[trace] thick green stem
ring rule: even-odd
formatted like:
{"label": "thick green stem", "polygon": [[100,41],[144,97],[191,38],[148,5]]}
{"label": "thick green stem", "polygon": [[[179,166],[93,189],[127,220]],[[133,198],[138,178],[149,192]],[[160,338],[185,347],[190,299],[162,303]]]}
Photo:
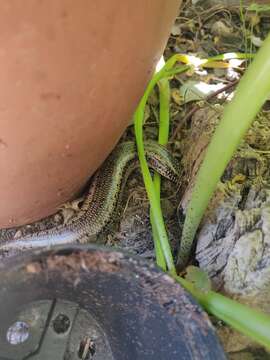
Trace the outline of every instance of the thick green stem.
{"label": "thick green stem", "polygon": [[204,308],[207,312],[212,314],[222,320],[235,329],[248,336],[262,345],[270,349],[270,317],[260,312],[212,291],[204,292],[197,288],[191,283],[182,278],[175,276],[175,280],[178,282],[190,292]]}
{"label": "thick green stem", "polygon": [[270,34],[252,63],[241,80],[235,96],[231,102],[226,108],[222,120],[217,128],[210,144],[206,152],[205,158],[200,168],[192,194],[191,200],[188,206],[183,231],[178,259],[178,267],[182,268],[187,262],[196,232],[210,199],[215,191],[218,182],[230,160],[256,115],[266,100],[270,93],[270,82],[269,78],[270,70]]}

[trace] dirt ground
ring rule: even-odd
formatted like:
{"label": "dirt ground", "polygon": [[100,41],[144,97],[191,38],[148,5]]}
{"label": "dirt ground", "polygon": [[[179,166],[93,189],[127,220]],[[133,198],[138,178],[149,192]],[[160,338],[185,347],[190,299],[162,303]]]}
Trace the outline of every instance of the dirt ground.
{"label": "dirt ground", "polygon": [[[270,227],[269,183],[270,159],[270,101],[267,101],[225,172],[205,216],[197,237],[197,244],[192,261],[206,271],[212,281],[214,288],[233,298],[270,313],[270,239],[268,234]],[[163,180],[162,193],[162,204],[170,240],[175,255],[178,248],[184,214],[194,179],[202,160],[205,149],[222,114],[224,106],[229,100],[247,65],[241,61],[236,68],[224,69],[215,69],[204,73],[180,75],[171,80],[171,124],[169,148],[180,161],[183,172],[180,189],[176,189],[174,184]],[[258,1],[256,6],[249,3],[241,8],[238,1],[205,0],[205,1],[185,1],[175,23],[164,55],[166,59],[176,52],[193,54],[204,58],[227,52],[256,52],[262,41],[270,30],[270,8],[265,1]],[[130,252],[154,261],[154,249],[149,218],[149,206],[139,170],[136,170],[130,177],[124,193],[122,217],[119,224],[109,231],[100,235],[100,241],[110,245],[120,246]],[[221,323],[213,319],[221,340],[230,359],[270,359],[270,354],[243,336],[236,333]],[[13,237],[52,227],[63,222],[66,215],[65,211],[61,210],[57,214],[41,221],[18,229],[0,230],[0,238],[13,240]],[[158,95],[156,91],[151,97],[147,107],[145,133],[146,138],[156,138],[158,114]],[[121,141],[135,137],[133,127],[129,126]],[[206,85],[207,93],[194,91],[194,86],[197,82]]]}

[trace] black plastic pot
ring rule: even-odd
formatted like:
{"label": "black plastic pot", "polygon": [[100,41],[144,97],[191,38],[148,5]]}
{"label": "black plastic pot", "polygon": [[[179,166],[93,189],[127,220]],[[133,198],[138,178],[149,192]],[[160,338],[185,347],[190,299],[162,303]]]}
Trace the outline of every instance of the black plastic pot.
{"label": "black plastic pot", "polygon": [[102,248],[77,246],[64,249],[31,253],[14,258],[7,259],[1,263],[0,276],[0,359],[11,360],[34,359],[75,360],[138,360],[225,359],[225,356],[207,316],[191,297],[170,277],[139,258],[131,257],[121,252]]}

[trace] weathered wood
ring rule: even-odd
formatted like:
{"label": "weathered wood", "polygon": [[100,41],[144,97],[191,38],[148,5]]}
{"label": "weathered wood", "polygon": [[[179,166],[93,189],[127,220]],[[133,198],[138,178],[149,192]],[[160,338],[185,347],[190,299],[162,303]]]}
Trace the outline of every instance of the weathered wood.
{"label": "weathered wood", "polygon": [[[269,114],[263,113],[254,123],[226,170],[209,205],[197,236],[197,244],[195,252],[195,257],[201,268],[207,272],[211,279],[215,288],[242,302],[270,313],[270,157],[270,143]],[[205,150],[219,118],[219,113],[206,107],[196,112],[192,119],[191,125],[183,144],[183,165],[186,170],[186,181],[188,185],[181,202],[184,211],[190,196],[197,172],[204,156]],[[231,330],[230,336],[226,337],[226,328],[220,331],[221,338],[224,338],[225,347],[226,351],[241,351],[252,346],[249,340],[238,335],[234,337]]]}

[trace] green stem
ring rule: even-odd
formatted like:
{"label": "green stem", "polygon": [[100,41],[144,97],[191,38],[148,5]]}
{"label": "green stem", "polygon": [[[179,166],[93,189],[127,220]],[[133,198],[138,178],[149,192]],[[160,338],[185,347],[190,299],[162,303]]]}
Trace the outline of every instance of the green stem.
{"label": "green stem", "polygon": [[[160,117],[159,126],[159,133],[158,142],[162,145],[166,145],[168,141],[169,133],[169,123],[170,117],[169,113],[170,97],[170,88],[168,79],[164,78],[158,82],[160,98],[160,104],[159,119]],[[157,230],[154,222],[152,209],[151,207],[150,214],[150,219],[152,226],[153,236],[155,248],[156,259],[157,265],[165,271],[166,269],[166,262],[163,253],[161,245],[159,239]],[[153,181],[156,192],[157,199],[160,203],[161,176],[155,172]]]}
{"label": "green stem", "polygon": [[178,257],[178,267],[182,268],[187,262],[194,237],[201,220],[209,202],[216,188],[216,186],[226,167],[256,115],[266,100],[270,93],[270,83],[269,79],[270,69],[270,34],[250,66],[244,75],[240,82],[234,98],[226,108],[223,116],[206,151],[205,158],[200,168],[187,210]]}
{"label": "green stem", "polygon": [[263,313],[228,298],[212,291],[204,292],[197,288],[191,283],[182,278],[175,276],[175,280],[181,284],[184,288],[192,294],[206,311],[212,314],[240,332],[256,341],[270,350],[270,317]]}
{"label": "green stem", "polygon": [[[175,274],[176,271],[173,259],[163,218],[159,200],[156,194],[156,192],[146,160],[143,142],[143,128],[144,112],[147,100],[157,82],[167,76],[167,71],[171,69],[178,60],[178,56],[176,55],[171,58],[159,72],[155,74],[151,81],[149,83],[136,111],[134,116],[135,132],[138,154],[145,186],[152,210],[152,217],[153,221],[159,241],[161,247],[165,258],[168,270],[171,274]],[[183,72],[190,68],[189,66],[183,66],[177,69],[177,73]]]}

